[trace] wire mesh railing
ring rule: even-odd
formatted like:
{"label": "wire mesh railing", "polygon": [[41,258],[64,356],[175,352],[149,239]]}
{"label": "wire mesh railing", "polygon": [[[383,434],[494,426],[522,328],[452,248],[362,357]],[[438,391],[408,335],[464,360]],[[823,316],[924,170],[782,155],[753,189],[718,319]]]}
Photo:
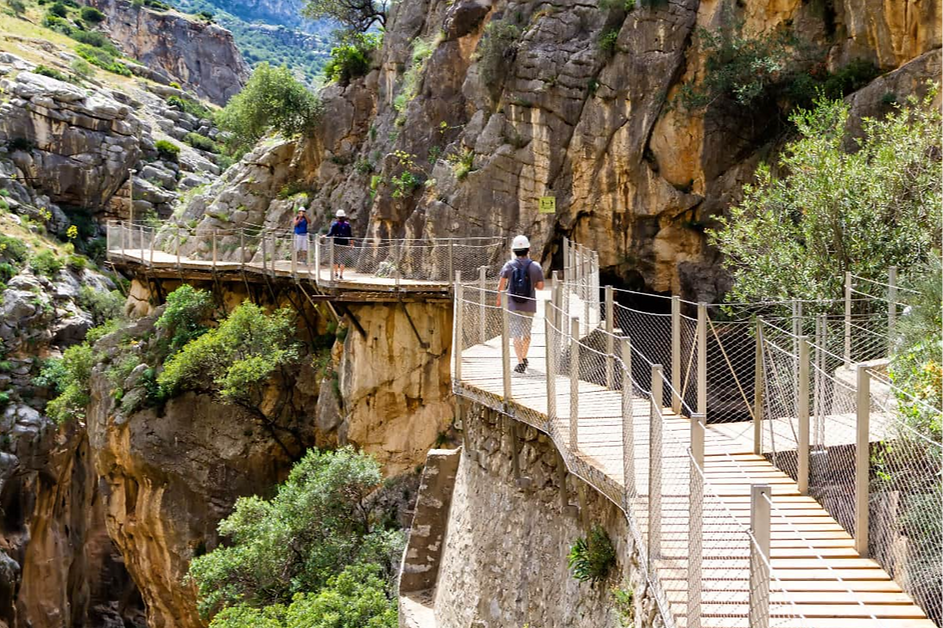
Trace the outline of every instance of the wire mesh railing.
{"label": "wire mesh railing", "polygon": [[288,231],[249,226],[233,229],[220,229],[169,224],[159,226],[110,222],[107,227],[107,249],[109,257],[134,261],[148,267],[162,267],[216,270],[240,270],[272,275],[283,275],[314,280],[319,286],[336,287],[342,282],[369,283],[375,289],[396,289],[429,285],[449,287],[458,273],[467,277],[476,274],[489,281],[497,276],[505,260],[504,244],[502,238],[358,239],[342,239],[313,234],[296,235]]}

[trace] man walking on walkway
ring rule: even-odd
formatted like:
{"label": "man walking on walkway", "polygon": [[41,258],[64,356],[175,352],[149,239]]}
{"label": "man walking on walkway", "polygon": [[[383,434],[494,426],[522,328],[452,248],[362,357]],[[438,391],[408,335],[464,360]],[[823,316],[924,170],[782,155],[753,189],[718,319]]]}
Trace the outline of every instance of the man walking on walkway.
{"label": "man walking on walkway", "polygon": [[[349,253],[350,241],[352,234],[351,226],[347,219],[346,213],[342,208],[336,212],[336,220],[332,222],[329,230],[327,236],[333,239],[335,247],[335,262],[332,270],[334,279],[343,280],[343,276],[347,259]],[[340,247],[339,251],[336,247]]]}
{"label": "man walking on walkway", "polygon": [[[294,244],[295,251],[298,253],[307,253],[308,249],[308,221],[305,208],[301,206],[298,210],[296,215],[293,220]],[[307,259],[306,255],[299,256],[301,263],[306,264]]]}
{"label": "man walking on walkway", "polygon": [[528,238],[522,234],[514,238],[512,242],[513,259],[507,262],[501,270],[498,291],[497,304],[501,307],[501,293],[507,288],[509,317],[509,329],[518,363],[514,370],[518,373],[525,373],[528,365],[527,355],[530,347],[533,318],[537,308],[536,291],[544,288],[544,277],[541,266],[528,257],[530,245]]}

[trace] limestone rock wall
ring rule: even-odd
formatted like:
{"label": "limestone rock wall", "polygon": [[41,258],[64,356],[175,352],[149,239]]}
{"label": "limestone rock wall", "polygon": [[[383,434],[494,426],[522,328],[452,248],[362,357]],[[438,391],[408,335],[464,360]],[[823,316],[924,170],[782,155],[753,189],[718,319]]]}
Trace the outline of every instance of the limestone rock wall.
{"label": "limestone rock wall", "polygon": [[[445,544],[435,596],[435,616],[438,628],[495,628],[513,626],[612,628],[621,625],[612,610],[610,587],[621,586],[634,592],[636,627],[659,626],[653,602],[634,564],[636,559],[624,515],[616,506],[572,475],[564,476],[569,506],[565,512],[561,503],[559,466],[564,464],[550,438],[527,426],[518,426],[521,439],[518,451],[521,476],[531,480],[520,484],[512,471],[511,419],[473,405],[463,419],[465,442],[454,489]],[[567,556],[573,542],[595,523],[604,526],[612,541],[619,559],[608,580],[593,588],[572,578],[567,569]]]}
{"label": "limestone rock wall", "polygon": [[161,12],[133,5],[129,0],[93,0],[90,4],[100,9],[107,17],[106,29],[119,44],[124,52],[140,61],[153,71],[162,71],[174,80],[195,91],[199,96],[219,105],[223,105],[244,86],[249,74],[249,69],[235,45],[231,32],[217,25],[201,22],[173,11]]}

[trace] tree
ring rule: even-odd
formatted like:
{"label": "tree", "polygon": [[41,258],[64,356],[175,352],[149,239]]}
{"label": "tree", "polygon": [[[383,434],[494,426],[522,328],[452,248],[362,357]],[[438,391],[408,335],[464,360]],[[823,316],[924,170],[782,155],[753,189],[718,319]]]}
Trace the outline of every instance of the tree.
{"label": "tree", "polygon": [[[220,534],[229,538],[230,543],[192,560],[189,576],[198,588],[200,612],[207,616],[225,607],[242,605],[259,608],[289,603],[297,593],[318,593],[333,588],[346,598],[343,576],[334,578],[352,566],[363,567],[357,580],[377,579],[369,588],[382,591],[388,601],[392,596],[393,576],[404,542],[401,532],[383,530],[377,524],[379,517],[367,497],[382,481],[379,465],[373,458],[347,447],[334,452],[311,450],[295,465],[286,481],[270,501],[253,496],[238,499],[232,514],[218,525]],[[218,626],[257,625],[225,623],[223,619],[250,612],[243,609],[223,615]],[[315,607],[329,605],[329,600],[308,599]],[[382,615],[388,607],[375,609]],[[339,626],[348,624],[322,624],[326,626]]]}
{"label": "tree", "polygon": [[217,117],[217,124],[232,135],[229,143],[231,151],[237,154],[243,153],[250,148],[269,131],[273,130],[287,137],[309,131],[318,120],[321,110],[320,100],[292,75],[287,67],[274,68],[264,62],[257,66],[245,88],[230,101]]}
{"label": "tree", "polygon": [[[186,390],[217,395],[225,402],[242,407],[268,425],[279,417],[290,393],[280,393],[272,406],[266,404],[266,388],[273,376],[284,368],[294,363],[298,356],[296,344],[293,339],[294,325],[291,312],[285,308],[269,315],[254,303],[244,302],[216,327],[188,342],[165,363],[165,367],[157,381],[169,396]],[[192,325],[175,324],[173,326],[176,343],[178,334],[199,334],[200,330]],[[192,311],[206,306],[193,303],[190,298],[185,308],[190,312],[181,318],[195,319]],[[172,326],[164,317],[177,310],[176,303],[163,314],[161,325]]]}
{"label": "tree", "polygon": [[344,31],[348,33],[365,33],[375,24],[385,27],[389,4],[389,0],[307,0],[302,13],[307,17],[313,20],[328,19],[339,23]]}
{"label": "tree", "polygon": [[735,300],[764,301],[779,299],[833,299],[840,296],[845,271],[874,280],[885,278],[888,265],[896,265],[903,271],[927,260],[933,248],[940,246],[943,167],[940,111],[932,105],[937,90],[931,86],[923,100],[913,98],[882,120],[863,120],[863,137],[854,141],[854,150],[847,150],[845,131],[850,109],[844,101],[819,99],[812,110],[798,110],[792,116],[799,138],[787,146],[779,162],[784,174],[777,178],[766,164],[757,169],[756,184],[744,186],[744,199],[719,220],[720,228],[709,232],[710,241],[725,255],[724,266],[733,273],[734,284],[730,294]]}

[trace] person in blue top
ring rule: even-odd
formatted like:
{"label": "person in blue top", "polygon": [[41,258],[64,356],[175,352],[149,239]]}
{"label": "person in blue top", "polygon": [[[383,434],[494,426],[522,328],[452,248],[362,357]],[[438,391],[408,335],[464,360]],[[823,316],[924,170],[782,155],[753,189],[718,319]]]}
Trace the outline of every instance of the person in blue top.
{"label": "person in blue top", "polygon": [[345,211],[341,209],[336,212],[336,220],[332,222],[329,230],[327,236],[333,239],[335,247],[335,261],[333,271],[333,278],[343,280],[345,265],[350,254],[350,250],[352,230]]}
{"label": "person in blue top", "polygon": [[544,276],[541,266],[528,257],[530,245],[528,238],[523,235],[519,235],[512,240],[513,259],[507,262],[501,270],[498,288],[497,305],[501,306],[501,292],[507,290],[509,317],[509,329],[518,363],[514,369],[515,373],[525,373],[528,366],[527,357],[531,340],[531,331],[533,319],[537,308],[536,291],[544,289]]}
{"label": "person in blue top", "polygon": [[[294,244],[296,252],[302,252],[307,253],[308,249],[308,221],[305,208],[301,206],[298,210],[296,215],[293,220]],[[306,256],[299,256],[301,263],[306,263]]]}

